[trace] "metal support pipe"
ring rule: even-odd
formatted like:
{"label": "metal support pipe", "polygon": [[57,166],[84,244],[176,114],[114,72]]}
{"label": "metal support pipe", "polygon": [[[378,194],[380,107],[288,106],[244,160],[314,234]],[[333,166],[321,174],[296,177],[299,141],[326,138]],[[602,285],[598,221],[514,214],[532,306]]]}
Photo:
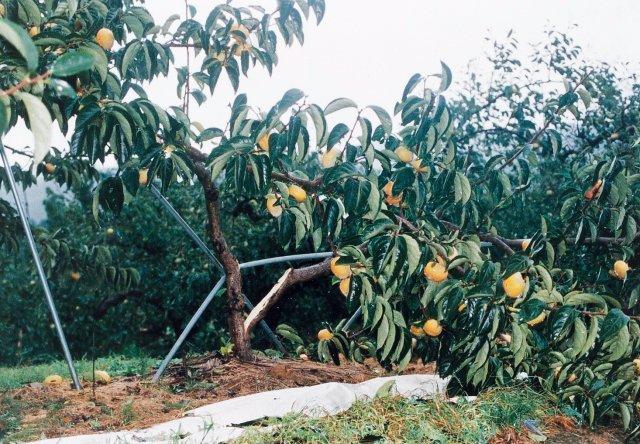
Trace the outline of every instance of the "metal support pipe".
{"label": "metal support pipe", "polygon": [[[176,341],[156,372],[152,380],[153,382],[157,382],[165,371],[167,366],[180,348],[187,337],[214,297],[216,292],[221,288],[226,278],[223,276],[200,306]],[[240,269],[246,269],[259,266],[289,261],[301,261],[329,257],[333,254],[331,253],[310,253],[306,254],[291,255],[254,261],[240,264]]]}
{"label": "metal support pipe", "polygon": [[222,272],[224,272],[223,267],[217,258],[205,243],[182,217],[166,198],[161,193],[153,183],[150,188],[155,197],[157,198],[167,211],[178,223],[187,234],[208,257],[215,266]]}
{"label": "metal support pipe", "polygon": [[47,304],[52,317],[57,334],[62,347],[64,356],[68,366],[74,386],[78,390],[82,389],[79,379],[76,372],[66,339],[48,283],[47,279],[28,220],[24,207],[19,196],[16,182],[2,141],[0,139],[0,155],[2,159],[16,205],[28,242],[30,250],[34,260],[39,278],[44,291]]}
{"label": "metal support pipe", "polygon": [[166,368],[190,333],[193,328],[217,293],[225,282],[226,280],[226,276],[222,276],[194,314],[176,341],[167,355],[164,359],[153,377],[152,382],[157,382],[164,372]]}
{"label": "metal support pipe", "polygon": [[[215,266],[224,274],[224,268],[217,258],[202,239],[182,217],[178,212],[171,204],[161,193],[154,184],[151,184],[151,191],[169,213],[178,223],[187,234],[206,255]],[[282,353],[286,353],[286,349],[282,343],[264,320],[262,320],[259,325],[276,348]],[[244,304],[250,312],[254,307],[246,295],[243,296]]]}
{"label": "metal support pipe", "polygon": [[333,256],[331,252],[323,252],[321,253],[308,253],[304,254],[292,255],[270,258],[252,261],[240,264],[240,269],[250,268],[267,265],[278,263],[285,262],[293,260],[298,261],[325,258]]}
{"label": "metal support pipe", "polygon": [[362,312],[362,308],[360,306],[353,314],[349,319],[344,326],[342,330],[346,332],[349,331],[350,327],[357,321],[360,316]]}

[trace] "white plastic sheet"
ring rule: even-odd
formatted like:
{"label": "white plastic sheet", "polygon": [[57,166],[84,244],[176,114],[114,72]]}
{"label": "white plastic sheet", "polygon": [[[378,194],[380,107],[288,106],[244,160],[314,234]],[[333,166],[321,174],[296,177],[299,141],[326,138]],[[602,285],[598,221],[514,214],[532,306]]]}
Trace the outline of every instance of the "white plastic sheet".
{"label": "white plastic sheet", "polygon": [[143,430],[116,432],[60,438],[36,441],[41,444],[83,444],[150,443],[216,443],[227,442],[241,435],[245,430],[238,425],[268,417],[281,417],[290,413],[301,413],[314,416],[331,415],[347,409],[357,400],[371,399],[386,382],[393,380],[395,384],[392,392],[404,397],[427,398],[445,392],[447,381],[434,375],[406,375],[371,379],[359,384],[329,383],[313,386],[279,390],[259,393],[227,400],[201,407],[187,412],[182,418],[154,426]]}

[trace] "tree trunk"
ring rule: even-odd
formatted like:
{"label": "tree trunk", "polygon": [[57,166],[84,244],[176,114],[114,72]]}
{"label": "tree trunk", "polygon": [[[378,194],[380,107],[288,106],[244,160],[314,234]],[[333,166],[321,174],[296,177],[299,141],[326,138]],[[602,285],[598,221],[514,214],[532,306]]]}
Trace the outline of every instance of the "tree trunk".
{"label": "tree trunk", "polygon": [[224,269],[227,279],[226,284],[227,288],[226,297],[228,327],[237,357],[243,361],[247,361],[253,358],[249,336],[245,334],[244,323],[244,300],[242,290],[242,280],[238,261],[229,248],[221,230],[220,219],[219,194],[217,188],[211,183],[208,173],[197,174],[203,187],[208,219],[209,233],[214,250]]}

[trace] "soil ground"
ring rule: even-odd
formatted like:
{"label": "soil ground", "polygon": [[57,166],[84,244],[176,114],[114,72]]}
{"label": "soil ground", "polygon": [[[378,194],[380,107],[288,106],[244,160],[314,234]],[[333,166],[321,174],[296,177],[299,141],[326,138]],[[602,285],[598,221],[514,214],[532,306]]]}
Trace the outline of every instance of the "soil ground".
{"label": "soil ground", "polygon": [[[389,374],[372,362],[363,364],[349,363],[339,366],[296,360],[260,360],[253,363],[241,363],[234,359],[224,360],[209,355],[170,367],[160,384],[152,384],[149,377],[117,377],[110,384],[92,386],[90,382],[84,382],[85,389],[79,393],[66,384],[52,387],[34,383],[0,394],[0,410],[16,412],[20,426],[4,438],[9,442],[128,429],[138,429],[182,417],[185,411],[226,399],[264,391],[334,382],[356,383]],[[617,435],[602,430],[594,433],[577,428],[570,420],[560,416],[547,418],[544,427],[551,439],[546,442],[561,443],[603,444],[623,442]],[[494,438],[492,444],[530,442],[521,431],[506,429]],[[404,373],[434,373],[433,365],[411,364]],[[0,418],[0,429],[4,426]]]}
{"label": "soil ground", "polygon": [[[44,386],[39,383],[33,383],[0,395],[0,409],[18,409],[21,417],[20,431],[11,435],[10,440],[21,440],[65,436],[128,429],[138,429],[182,417],[184,412],[200,406],[235,397],[271,390],[313,385],[329,382],[357,383],[388,374],[377,365],[348,363],[340,366],[328,365],[310,361],[290,360],[259,360],[253,363],[241,363],[234,359],[224,360],[213,357],[203,357],[170,367],[159,384],[150,383],[150,378],[126,377],[114,378],[110,384],[92,386],[91,382],[84,382],[85,390],[78,392],[66,384],[59,386]],[[412,364],[404,373],[433,373],[433,365]]]}

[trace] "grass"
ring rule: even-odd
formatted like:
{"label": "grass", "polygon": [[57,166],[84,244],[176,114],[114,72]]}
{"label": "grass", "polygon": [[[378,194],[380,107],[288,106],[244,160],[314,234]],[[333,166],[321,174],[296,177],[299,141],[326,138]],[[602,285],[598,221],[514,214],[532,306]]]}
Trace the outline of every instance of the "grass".
{"label": "grass", "polygon": [[[64,378],[70,380],[68,368],[65,361],[55,361],[50,363],[30,366],[10,367],[0,367],[0,391],[14,389],[26,384],[34,382],[42,382],[46,376],[53,374],[59,374]],[[96,358],[96,370],[103,370],[108,372],[112,376],[130,376],[146,374],[150,367],[157,363],[156,359],[145,357],[138,357],[130,358],[119,356]],[[92,380],[92,362],[89,360],[79,360],[74,362],[76,369],[81,377],[88,381]]]}
{"label": "grass", "polygon": [[[369,402],[357,402],[349,409],[336,415],[313,418],[298,414],[289,415],[280,419],[269,419],[259,426],[252,426],[236,443],[308,442],[313,443],[390,442],[471,443],[486,443],[501,430],[508,427],[520,429],[525,420],[540,420],[547,416],[558,413],[551,400],[525,387],[489,390],[472,402],[449,403],[439,400],[412,400],[396,397],[381,397]],[[273,426],[266,432],[264,426]]]}

